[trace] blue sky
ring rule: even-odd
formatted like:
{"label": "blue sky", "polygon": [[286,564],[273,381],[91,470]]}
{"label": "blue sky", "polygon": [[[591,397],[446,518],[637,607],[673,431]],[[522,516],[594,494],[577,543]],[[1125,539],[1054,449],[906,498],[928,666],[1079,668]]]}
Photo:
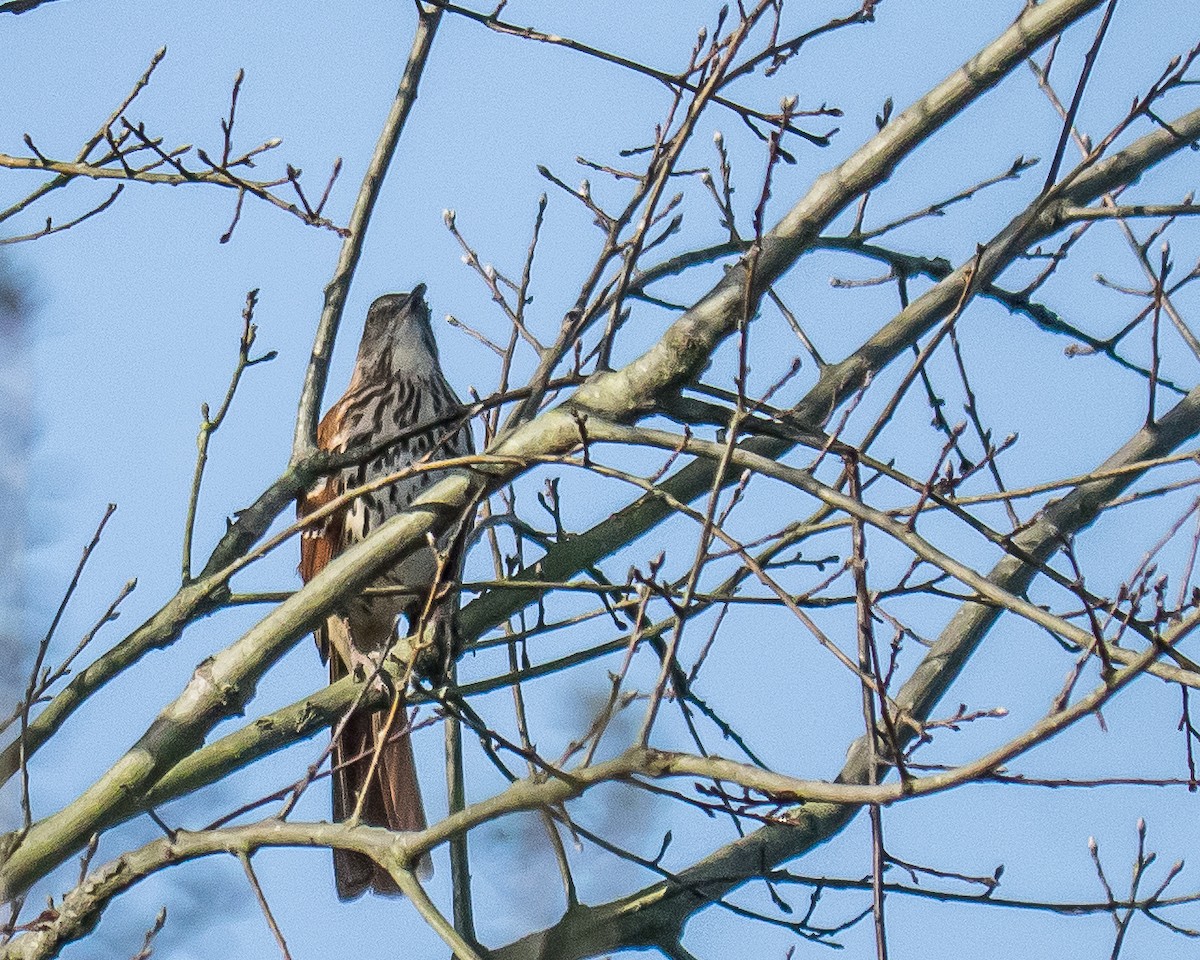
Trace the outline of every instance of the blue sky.
{"label": "blue sky", "polygon": [[[213,188],[169,189],[131,185],[106,214],[67,232],[10,250],[38,305],[28,355],[35,387],[25,634],[38,635],[107,501],[120,505],[62,630],[63,644],[86,629],[130,576],[139,581],[108,641],[152,612],[174,588],[200,402],[218,403],[233,364],[245,291],[259,287],[259,345],[280,357],[250,372],[211,451],[196,539],[201,554],[286,461],[299,385],[338,238],[249,200],[230,244],[217,243],[233,215],[233,194]],[[22,153],[25,132],[47,156],[72,156],[163,44],[169,53],[131,113],[171,144],[191,142],[217,153],[233,75],[245,67],[236,134],[242,148],[278,136],[284,143],[259,169],[302,168],[310,194],[318,193],[337,156],[345,162],[328,214],[344,222],[398,77],[414,23],[410,4],[355,3],[298,11],[293,4],[221,1],[182,15],[173,3],[72,0],[0,21],[1,152]],[[350,298],[329,397],[344,384],[366,306],[378,294],[427,282],[434,318],[450,313],[500,337],[505,324],[441,221],[446,207],[484,260],[517,275],[547,166],[570,184],[588,175],[599,197],[616,198],[621,188],[576,167],[576,155],[619,164],[618,148],[647,142],[668,101],[663,87],[641,76],[447,17],[377,211]],[[1123,879],[1140,814],[1167,863],[1192,851],[1195,800],[1181,793],[1023,794],[976,788],[888,811],[889,843],[951,870],[984,874],[1006,861],[1011,896],[1098,897],[1085,840],[1095,833]],[[874,25],[844,31],[791,64],[769,87],[752,77],[738,95],[772,110],[782,92],[847,110],[830,148],[794,146],[799,162],[776,172],[771,211],[780,215],[818,174],[865,141],[887,96],[902,109],[1009,23],[1021,2],[886,0]],[[1144,385],[1098,361],[1062,357],[1064,342],[984,304],[962,331],[968,350],[992,349],[979,403],[997,414],[996,433],[1021,430],[1021,449],[1005,466],[1013,484],[1076,473],[1103,459],[1139,422]],[[788,655],[734,648],[710,668],[728,684],[721,700],[772,757],[821,776],[836,771],[847,742],[823,731],[854,702],[846,682],[809,649]],[[1003,170],[1018,155],[1049,157],[1059,125],[1026,72],[1018,72],[905,163],[870,208],[879,223]],[[175,868],[116,904],[98,932],[102,949],[74,947],[67,955],[131,954],[161,902],[172,912],[158,954],[174,958],[212,955],[260,957],[275,949],[233,860]],[[248,608],[198,624],[169,653],[154,655],[65,728],[63,742],[45,750],[34,796],[37,810],[55,809],[119,755],[200,661],[260,615]],[[280,853],[255,860],[296,955],[393,956],[379,930],[406,937],[404,955],[442,955],[407,903],[335,902],[325,855]],[[1106,919],[1068,920],[890,901],[895,955],[1004,957],[1034,946],[1069,957],[1092,956],[1110,942]],[[512,0],[504,15],[666,68],[679,68],[714,3],[558,3]],[[1093,133],[1107,128],[1175,53],[1196,41],[1192,0],[1129,0],[1120,7],[1080,120]],[[535,822],[514,818],[484,832],[477,844],[481,934],[497,944],[559,916],[555,878]],[[1145,683],[1107,711],[1108,737],[1086,724],[1030,763],[1051,770],[1178,769],[1177,692]],[[999,629],[950,699],[1011,707],[1010,721],[964,737],[961,756],[1003,737],[1043,711],[1064,670],[1029,670],[1057,648],[1026,627]],[[826,356],[839,357],[896,310],[894,289],[831,290],[828,276],[870,277],[876,267],[818,253],[798,265],[781,289],[800,298]],[[586,214],[552,191],[533,290],[532,322],[549,332],[568,306],[598,244]],[[1036,190],[1044,164],[1019,183],[1003,185],[952,216],[907,227],[897,242],[913,251],[962,261]],[[1080,252],[1081,267],[1049,289],[1054,304],[1095,330],[1113,330],[1131,315],[1128,300],[1091,284],[1091,257],[1130,284],[1140,279],[1128,257],[1098,243]],[[319,750],[316,740],[273,758],[167,813],[182,823],[289,782]],[[534,709],[549,754],[580,731],[606,682],[602,665],[585,678],[549,687]],[[733,116],[713,110],[704,119],[686,162],[712,165],[711,132],[723,130],[741,179],[740,214],[748,219],[763,164],[761,148]],[[1102,525],[1095,534],[1120,547],[1095,559],[1097,578],[1124,577],[1170,512],[1153,502]],[[782,956],[794,937],[760,925],[753,951],[717,910],[695,920],[688,942],[698,955]],[[666,820],[660,803],[622,796],[580,808],[652,856]],[[467,335],[438,329],[448,376],[460,392],[494,386],[493,358]],[[303,642],[261,686],[255,711],[289,702],[320,682],[321,665]],[[795,869],[858,876],[868,871],[868,839],[861,821]],[[578,530],[625,500],[627,491],[567,476],[571,523]],[[630,867],[582,857],[583,899],[605,899],[648,880]],[[24,219],[20,230],[76,215],[108,193],[103,184],[74,184]],[[891,450],[915,468],[933,447],[919,404],[902,413],[896,432],[922,433],[911,449]],[[240,589],[287,589],[297,585],[290,553],[243,579]],[[692,193],[685,235],[707,244],[721,238],[712,210]],[[1143,186],[1197,182],[1195,153],[1185,152]],[[646,308],[618,360],[634,354],[670,317]],[[789,7],[790,24],[816,23],[853,5],[823,1]],[[1062,43],[1060,80],[1067,89],[1090,35],[1084,30]],[[0,207],[36,185],[34,175],[0,173]],[[765,386],[785,369],[795,347],[756,362],[755,378]],[[145,819],[116,832],[110,851],[156,831]],[[672,854],[684,863],[710,846],[676,832]],[[716,268],[670,287],[682,300],[711,284]],[[792,702],[786,731],[759,705]],[[437,770],[436,734],[419,744],[428,773]],[[324,818],[326,798],[314,792],[299,815]],[[871,943],[865,924],[842,938],[856,952]],[[709,380],[729,385],[729,356],[716,362]],[[1194,368],[1171,358],[1168,373],[1190,384]],[[1149,952],[1160,933],[1144,923],[1135,942]],[[764,319],[764,343],[787,330],[774,316]],[[481,767],[474,787],[482,796],[499,784]],[[432,892],[444,899],[449,871],[442,865]],[[760,631],[790,629],[764,613]]]}

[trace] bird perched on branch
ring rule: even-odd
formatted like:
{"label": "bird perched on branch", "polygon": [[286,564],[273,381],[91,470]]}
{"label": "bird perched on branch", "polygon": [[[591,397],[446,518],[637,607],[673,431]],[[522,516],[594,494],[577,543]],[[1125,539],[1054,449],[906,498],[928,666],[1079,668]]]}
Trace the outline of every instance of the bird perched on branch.
{"label": "bird perched on branch", "polygon": [[[370,306],[349,387],[318,425],[320,449],[362,456],[356,463],[326,477],[299,500],[298,514],[303,517],[361,485],[398,473],[395,482],[348,500],[302,534],[300,574],[306,583],[334,557],[404,510],[446,473],[425,466],[474,452],[469,427],[460,415],[461,403],[443,375],[422,283],[410,293],[382,295]],[[345,601],[315,633],[318,647],[329,665],[331,683],[350,673],[380,678],[378,667],[384,656],[393,656],[422,675],[441,681],[460,647],[455,626],[462,547],[472,514],[455,518],[436,541],[406,554],[370,585],[391,588],[389,593],[367,593]],[[350,820],[358,808],[360,823],[401,831],[422,830],[426,823],[415,766],[402,684],[397,685],[393,707],[376,713],[357,711],[347,719],[332,749],[334,821]],[[340,899],[353,899],[369,889],[388,895],[400,893],[390,875],[362,853],[334,849],[335,880]],[[397,632],[398,615],[405,614],[409,638]]]}

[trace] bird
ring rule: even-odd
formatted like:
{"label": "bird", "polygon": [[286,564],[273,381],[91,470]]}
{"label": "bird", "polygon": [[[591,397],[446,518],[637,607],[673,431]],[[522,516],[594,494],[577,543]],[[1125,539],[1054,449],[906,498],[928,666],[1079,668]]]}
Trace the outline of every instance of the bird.
{"label": "bird", "polygon": [[[302,518],[354,488],[410,467],[473,454],[474,445],[462,404],[444,375],[430,321],[424,283],[409,292],[380,295],[369,307],[349,386],[318,424],[317,439],[319,449],[348,455],[360,450],[365,458],[325,477],[299,497],[297,513]],[[440,684],[461,647],[457,632],[458,582],[466,533],[475,513],[471,509],[429,546],[421,547],[381,573],[370,586],[408,589],[387,594],[361,594],[343,603],[313,633],[322,656],[328,663],[331,684],[350,673],[384,683],[378,667],[383,656],[394,656]],[[426,824],[401,684],[392,711],[355,711],[347,718],[332,747],[333,820],[348,821],[361,803],[360,823],[402,831],[422,830]],[[402,511],[446,474],[446,470],[416,471],[384,487],[356,497],[302,531],[300,573],[306,584],[332,559]],[[364,854],[335,848],[333,852],[335,884],[340,900],[354,900],[368,890],[393,897],[401,893],[390,874]],[[403,642],[397,624],[403,614],[411,634],[420,630],[422,640],[413,647]]]}

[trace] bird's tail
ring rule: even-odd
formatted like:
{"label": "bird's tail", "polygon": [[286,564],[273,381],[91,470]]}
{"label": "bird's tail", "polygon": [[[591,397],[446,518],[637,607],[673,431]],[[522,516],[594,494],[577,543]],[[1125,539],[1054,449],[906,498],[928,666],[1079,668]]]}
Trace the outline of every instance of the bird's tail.
{"label": "bird's tail", "polygon": [[[333,750],[333,817],[336,822],[352,817],[362,795],[360,823],[400,831],[423,830],[426,824],[409,730],[409,722],[401,695],[394,712],[386,709],[373,714],[357,712],[348,719]],[[378,894],[398,896],[400,891],[389,873],[364,854],[335,848],[333,852],[336,888],[340,900],[356,899],[369,889]],[[393,718],[387,730],[389,714]]]}

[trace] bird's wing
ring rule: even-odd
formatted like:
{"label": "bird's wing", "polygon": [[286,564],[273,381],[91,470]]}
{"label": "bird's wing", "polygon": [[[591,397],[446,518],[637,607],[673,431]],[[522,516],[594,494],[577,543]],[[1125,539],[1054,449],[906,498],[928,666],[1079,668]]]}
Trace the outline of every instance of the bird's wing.
{"label": "bird's wing", "polygon": [[[336,511],[329,516],[302,530],[299,572],[303,582],[307,583],[321,571],[337,553],[341,542],[344,511]],[[297,516],[302,519],[338,497],[338,486],[332,476],[327,476],[300,497],[297,503]],[[318,429],[318,446],[322,449],[330,449],[336,428],[338,406],[334,406],[322,420]],[[318,628],[313,633],[323,657],[328,658],[330,653],[325,628]]]}

